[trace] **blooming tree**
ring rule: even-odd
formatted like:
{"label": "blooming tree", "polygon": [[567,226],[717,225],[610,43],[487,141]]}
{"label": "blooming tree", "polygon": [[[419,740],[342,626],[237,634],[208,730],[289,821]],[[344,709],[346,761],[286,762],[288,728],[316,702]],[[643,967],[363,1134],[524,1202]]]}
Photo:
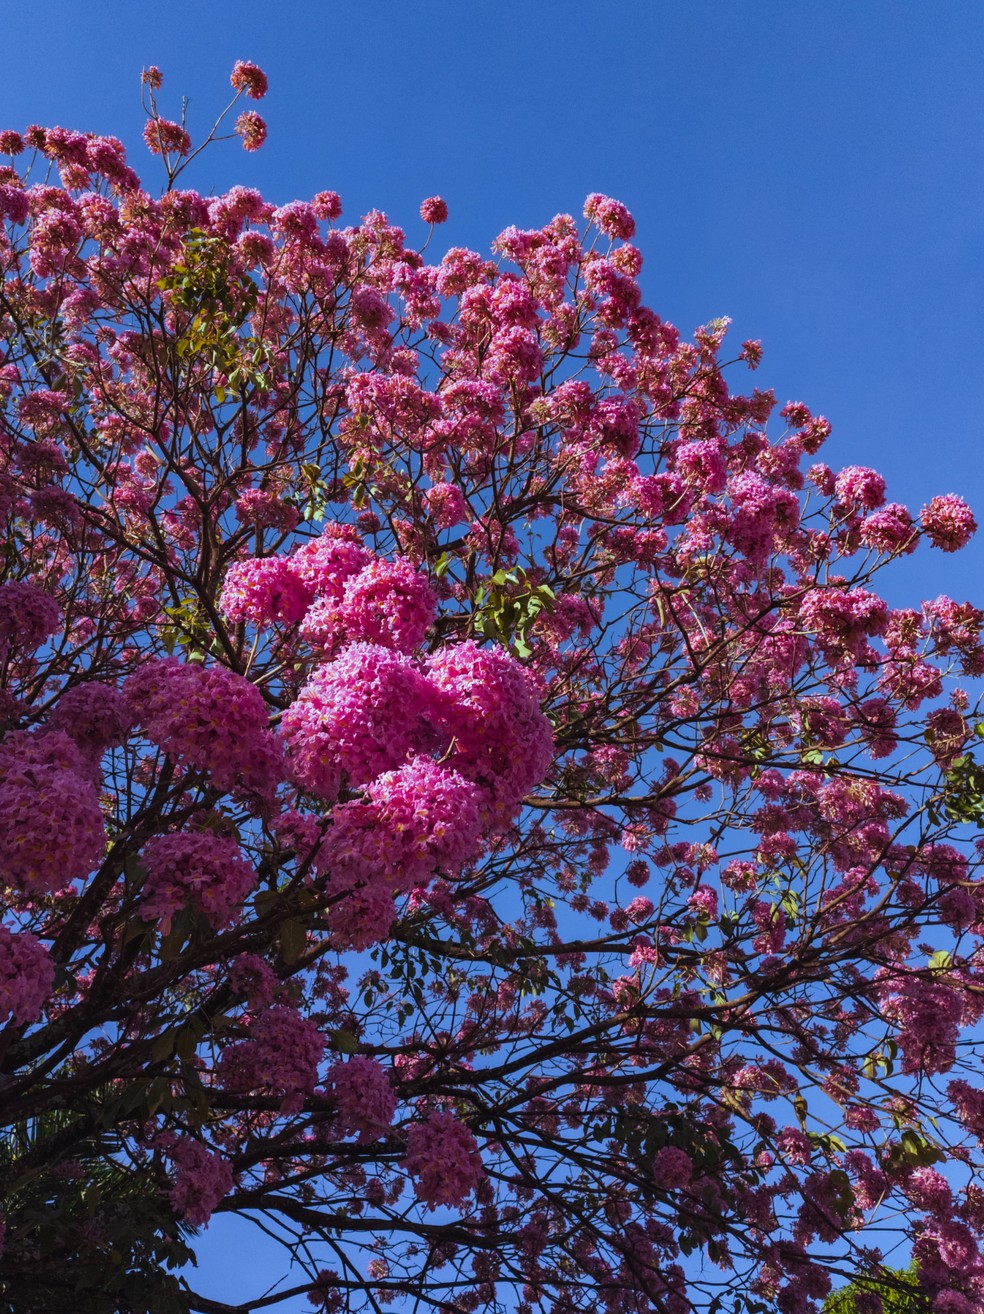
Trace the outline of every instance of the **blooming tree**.
{"label": "blooming tree", "polygon": [[[2,241],[0,696],[0,1085],[4,1308],[20,1311],[219,1311],[269,1308],[304,1293],[317,1310],[806,1313],[849,1277],[866,1314],[899,1282],[893,1247],[908,1242],[927,1308],[968,1314],[984,1305],[984,1091],[973,1037],[984,1006],[984,886],[971,829],[984,813],[973,689],[984,668],[984,611],[942,595],[916,609],[890,607],[876,587],[881,569],[918,547],[956,551],[976,529],[968,506],[947,492],[911,515],[872,469],[813,464],[830,427],[804,405],[732,387],[760,364],[757,341],[724,360],[725,321],[684,339],[642,302],[632,216],[603,195],[536,230],[502,232],[490,256],[456,247],[432,264],[379,212],[345,228],[334,192],[278,207],[243,186],[209,199],[177,185],[197,149],[186,125],[162,118],[150,69],[145,140],[167,173],[162,195],[144,191],[118,140],[54,128],[0,133]],[[221,1212],[243,1216],[284,1241],[294,1260],[288,1285],[236,1307],[197,1293],[188,1263],[195,1233]],[[236,65],[234,98],[264,95],[260,69]],[[235,122],[247,151],[263,144],[264,122],[248,109]],[[430,197],[420,215],[433,226],[448,208]]]}

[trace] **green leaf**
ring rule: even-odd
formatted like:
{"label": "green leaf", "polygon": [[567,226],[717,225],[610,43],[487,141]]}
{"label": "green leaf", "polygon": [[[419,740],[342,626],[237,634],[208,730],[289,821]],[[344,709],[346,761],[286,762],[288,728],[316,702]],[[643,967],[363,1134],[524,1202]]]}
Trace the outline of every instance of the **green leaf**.
{"label": "green leaf", "polygon": [[293,965],[300,959],[307,946],[307,933],[305,923],[299,918],[290,918],[281,925],[278,934],[278,942],[284,961],[287,965]]}
{"label": "green leaf", "polygon": [[348,1055],[354,1054],[358,1051],[359,1045],[357,1037],[350,1031],[343,1029],[338,1029],[331,1033],[331,1045],[337,1052]]}

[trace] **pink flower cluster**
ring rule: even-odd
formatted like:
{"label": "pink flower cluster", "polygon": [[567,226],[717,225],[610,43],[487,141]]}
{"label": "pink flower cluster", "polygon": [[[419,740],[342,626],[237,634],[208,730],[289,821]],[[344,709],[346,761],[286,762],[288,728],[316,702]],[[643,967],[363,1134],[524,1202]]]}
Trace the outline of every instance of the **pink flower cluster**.
{"label": "pink flower cluster", "polygon": [[477,1142],[471,1130],[450,1112],[434,1111],[424,1121],[412,1123],[407,1132],[407,1153],[402,1163],[412,1178],[416,1197],[430,1209],[441,1207],[464,1207],[485,1175]]}
{"label": "pink flower cluster", "polygon": [[34,936],[27,932],[14,932],[0,924],[0,1023],[4,1023],[9,1017],[16,1026],[37,1021],[52,990],[54,975],[54,965],[47,951]]}
{"label": "pink flower cluster", "polygon": [[347,646],[335,660],[318,667],[282,718],[281,733],[286,745],[290,770],[298,785],[328,802],[337,796],[343,776],[351,786],[364,785],[382,773],[398,766],[421,741],[434,704],[433,692],[417,664],[404,655],[376,645],[357,643]]}
{"label": "pink flower cluster", "polygon": [[592,193],[586,199],[584,207],[584,215],[610,238],[629,240],[635,235],[635,221],[623,203],[598,193]]}
{"label": "pink flower cluster", "polygon": [[228,568],[220,600],[222,610],[233,622],[247,622],[260,626],[275,621],[293,625],[303,618],[313,599],[312,593],[284,557],[252,558],[234,563]]}
{"label": "pink flower cluster", "polygon": [[272,528],[284,533],[289,532],[297,526],[300,516],[296,508],[288,502],[268,492],[248,489],[239,494],[235,504],[235,513],[238,520],[243,524],[261,528]]}
{"label": "pink flower cluster", "polygon": [[110,684],[92,681],[70,687],[62,693],[49,719],[50,727],[62,730],[72,738],[85,757],[97,759],[107,750],[122,744],[130,728],[131,713],[122,691]]}
{"label": "pink flower cluster", "polygon": [[0,876],[7,884],[33,895],[46,894],[87,876],[102,860],[106,846],[105,823],[87,764],[73,741],[59,729],[42,734],[10,734],[0,747]]}
{"label": "pink flower cluster", "polygon": [[468,505],[458,485],[446,482],[437,482],[428,489],[424,496],[425,503],[436,524],[439,529],[448,529],[469,519]]}
{"label": "pink flower cluster", "polygon": [[[392,646],[356,641],[345,644],[334,658],[317,667],[281,720],[290,776],[301,788],[325,802],[334,802],[342,788],[363,788],[366,796],[339,804],[313,862],[316,869],[327,874],[327,890],[339,897],[328,913],[336,944],[363,947],[382,938],[393,920],[393,896],[427,883],[437,871],[453,876],[479,856],[482,837],[508,824],[525,794],[545,775],[553,756],[552,731],[521,666],[504,649],[482,649],[470,641],[448,646],[423,663]],[[349,576],[343,595],[353,614],[355,599],[386,598],[390,584],[408,572],[379,562]],[[422,638],[423,611],[401,629],[383,606],[390,629],[387,637],[411,648]],[[413,598],[412,572],[395,594],[401,599]]]}
{"label": "pink flower cluster", "polygon": [[345,524],[327,524],[320,537],[303,544],[289,559],[292,569],[317,597],[340,601],[346,580],[358,573],[375,558],[362,544],[358,532],[353,526]]}
{"label": "pink flower cluster", "polygon": [[428,662],[428,677],[441,694],[440,713],[450,749],[446,764],[480,786],[485,793],[486,823],[506,824],[530,789],[544,778],[553,758],[553,731],[520,664],[502,648],[481,648],[470,640],[440,649]]}
{"label": "pink flower cluster", "polygon": [[304,1096],[312,1091],[317,1081],[319,1065],[326,1043],[315,1025],[291,1007],[277,1006],[262,1012],[250,1025],[248,1039],[231,1044],[222,1053],[218,1067],[219,1082],[225,1089],[238,1092],[269,1091],[281,1096],[281,1112],[298,1112],[303,1105]]}
{"label": "pink flower cluster", "polygon": [[222,790],[241,790],[267,799],[281,778],[283,750],[269,727],[269,715],[261,694],[250,681],[223,666],[205,667],[168,657],[147,662],[125,681],[124,692],[135,718],[148,738],[179,763],[207,772],[215,785]]}
{"label": "pink flower cluster", "polygon": [[378,776],[369,786],[367,802],[351,801],[338,806],[316,862],[330,873],[329,888],[340,892],[374,884],[384,887],[389,896],[425,883],[437,871],[455,873],[478,856],[481,827],[479,811],[481,791],[464,777],[426,757],[414,757],[397,769]]}
{"label": "pink flower cluster", "polygon": [[934,498],[920,511],[920,521],[933,546],[947,552],[955,551],[965,546],[977,529],[976,521],[968,505],[956,495],[946,494]]}
{"label": "pink flower cluster", "polygon": [[436,615],[436,598],[425,576],[404,560],[377,559],[359,544],[357,535],[343,526],[335,526],[288,557],[272,557],[236,562],[228,570],[221,598],[221,606],[229,619],[261,626],[277,621],[287,624],[301,623],[301,636],[315,647],[329,653],[343,642],[371,642],[408,654],[418,648]]}
{"label": "pink flower cluster", "polygon": [[0,584],[0,661],[11,655],[22,656],[34,651],[56,631],[61,621],[61,610],[54,598],[36,586],[27,582],[14,581]]}
{"label": "pink flower cluster", "polygon": [[862,660],[868,652],[868,639],[884,632],[888,619],[888,609],[885,601],[872,592],[859,588],[849,590],[812,589],[802,597],[800,605],[800,619],[804,627],[815,635],[830,658]]}
{"label": "pink flower cluster", "polygon": [[409,654],[419,647],[436,614],[436,598],[425,577],[403,559],[393,561],[380,560],[372,561],[346,583],[338,611],[339,626],[348,640],[379,644]]}
{"label": "pink flower cluster", "polygon": [[177,1214],[193,1226],[205,1227],[219,1202],[232,1190],[233,1176],[231,1165],[217,1152],[210,1151],[198,1141],[188,1136],[179,1136],[173,1133],[163,1133],[156,1142],[175,1166],[174,1183],[168,1197]]}
{"label": "pink flower cluster", "polygon": [[672,1146],[666,1146],[658,1150],[653,1160],[653,1178],[656,1184],[664,1189],[671,1190],[682,1188],[689,1184],[693,1175],[693,1162],[690,1156],[682,1149]]}
{"label": "pink flower cluster", "polygon": [[142,915],[148,919],[160,919],[162,933],[168,933],[173,916],[187,906],[197,907],[215,928],[225,925],[239,909],[256,882],[256,871],[245,858],[234,839],[205,832],[162,835],[151,839],[142,854],[147,877],[143,890]]}
{"label": "pink flower cluster", "polygon": [[883,1006],[884,1013],[897,1027],[897,1040],[902,1053],[902,1070],[907,1073],[931,1074],[949,1071],[956,1060],[956,1045],[964,1008],[960,994],[949,986],[913,976],[896,981],[892,988],[886,988]]}
{"label": "pink flower cluster", "polygon": [[396,1108],[396,1099],[384,1069],[375,1060],[353,1054],[347,1061],[333,1064],[326,1073],[325,1083],[335,1100],[335,1131],[341,1137],[356,1135],[360,1144],[365,1144],[379,1139],[392,1124]]}

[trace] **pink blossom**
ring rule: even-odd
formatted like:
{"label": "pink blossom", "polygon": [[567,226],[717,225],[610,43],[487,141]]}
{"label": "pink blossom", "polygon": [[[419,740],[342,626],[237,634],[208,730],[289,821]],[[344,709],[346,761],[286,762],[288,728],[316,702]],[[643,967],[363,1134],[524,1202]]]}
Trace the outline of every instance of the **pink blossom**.
{"label": "pink blossom", "polygon": [[592,193],[587,197],[584,207],[584,215],[604,233],[611,238],[629,240],[634,236],[636,225],[630,213],[622,203],[598,193]]}
{"label": "pink blossom", "polygon": [[893,982],[883,988],[883,1012],[897,1027],[897,1040],[902,1053],[902,1070],[906,1073],[923,1073],[927,1075],[948,1071],[955,1062],[958,1031],[963,1015],[963,1006],[960,995],[950,986],[913,976]]}
{"label": "pink blossom", "polygon": [[162,933],[166,933],[175,914],[190,905],[200,909],[214,928],[229,922],[256,883],[256,872],[243,856],[235,840],[206,832],[163,835],[152,839],[143,851],[143,861],[148,873],[142,893],[142,915],[149,919],[160,919]]}
{"label": "pink blossom", "polygon": [[885,493],[885,479],[874,470],[859,466],[849,466],[840,471],[835,480],[834,489],[837,499],[843,506],[852,511],[867,510],[871,512],[883,504]]}
{"label": "pink blossom", "polygon": [[432,485],[424,495],[424,500],[439,529],[448,529],[460,523],[467,521],[469,517],[468,505],[460,489],[455,484],[440,482]]}
{"label": "pink blossom", "polygon": [[392,891],[382,880],[371,881],[343,891],[343,895],[329,908],[328,919],[333,944],[338,948],[351,948],[363,950],[386,939],[396,918],[396,910]]}
{"label": "pink blossom", "polygon": [[301,516],[296,507],[273,494],[258,490],[246,490],[238,495],[235,506],[235,513],[241,523],[261,528],[274,528],[281,532],[286,533],[295,528]]}
{"label": "pink blossom", "polygon": [[266,94],[268,89],[268,81],[264,72],[256,65],[247,61],[236,61],[229,79],[233,88],[238,91],[245,91],[250,98],[256,100],[263,98]]}
{"label": "pink blossom", "polygon": [[191,149],[191,139],[185,129],[175,122],[153,117],[146,123],[143,134],[146,145],[153,154],[164,155],[174,152],[179,155],[187,155]]}
{"label": "pink blossom", "polygon": [[315,195],[313,202],[313,207],[318,218],[322,220],[333,220],[339,218],[342,213],[342,206],[341,199],[335,191],[324,191]]}
{"label": "pink blossom", "polygon": [[825,649],[833,655],[843,654],[860,658],[866,651],[868,638],[883,633],[888,622],[888,609],[885,601],[869,591],[859,588],[850,591],[830,588],[808,590],[800,602],[800,619],[805,628],[815,634]]}
{"label": "pink blossom", "polygon": [[271,1091],[282,1097],[281,1112],[298,1112],[303,1105],[303,1096],[313,1090],[318,1074],[318,1068],[325,1046],[324,1038],[312,1022],[300,1015],[294,1008],[279,1006],[265,1010],[250,1025],[248,1039],[234,1043],[222,1051],[218,1067],[218,1077],[223,1088],[230,1091]]}
{"label": "pink blossom", "polygon": [[232,1166],[218,1152],[210,1151],[198,1141],[189,1136],[179,1136],[173,1133],[166,1133],[158,1138],[157,1143],[176,1167],[173,1186],[168,1196],[177,1214],[194,1227],[205,1227],[218,1204],[232,1190],[233,1182]]}
{"label": "pink blossom", "polygon": [[712,921],[718,917],[718,899],[716,891],[710,887],[702,885],[692,892],[688,899],[689,906],[697,913]]}
{"label": "pink blossom", "polygon": [[412,1123],[407,1132],[407,1154],[402,1162],[413,1180],[414,1193],[430,1210],[441,1206],[463,1208],[485,1175],[476,1139],[470,1129],[449,1112],[434,1111],[424,1121]]}
{"label": "pink blossom", "polygon": [[947,1288],[936,1295],[933,1301],[933,1307],[934,1314],[978,1314],[979,1305],[953,1288]]}
{"label": "pink blossom", "polygon": [[47,951],[33,935],[27,932],[15,932],[0,924],[0,1025],[10,1018],[15,1025],[23,1025],[37,1021],[52,990],[54,975],[54,964]]}
{"label": "pink blossom", "polygon": [[87,875],[102,862],[106,844],[105,823],[94,786],[87,774],[85,763],[74,743],[59,730],[42,736],[8,736],[0,749],[0,875],[8,884],[32,894],[49,893]]}
{"label": "pink blossom", "polygon": [[335,1099],[336,1133],[342,1136],[356,1135],[360,1144],[365,1144],[378,1140],[392,1124],[396,1108],[396,1099],[384,1070],[376,1061],[354,1054],[347,1061],[334,1063],[326,1072],[325,1083]]}
{"label": "pink blossom", "polygon": [[683,1150],[674,1146],[666,1146],[658,1150],[653,1160],[653,1179],[658,1186],[669,1191],[686,1186],[690,1181],[693,1173],[693,1163],[691,1157]]}
{"label": "pink blossom", "polygon": [[370,563],[346,581],[338,613],[340,622],[348,639],[378,644],[407,654],[419,647],[436,614],[436,598],[425,576],[403,559],[379,560]]}
{"label": "pink blossom", "polygon": [[268,129],[266,123],[262,117],[254,111],[244,111],[237,118],[235,124],[235,131],[242,139],[244,151],[254,152],[260,149],[266,141]]}
{"label": "pink blossom", "polygon": [[470,640],[441,649],[429,660],[429,677],[444,696],[440,709],[453,746],[447,765],[484,787],[493,815],[501,821],[509,819],[531,788],[543,779],[553,759],[553,733],[521,665],[501,648],[481,649]]}
{"label": "pink blossom", "polygon": [[947,552],[955,551],[965,546],[977,529],[976,521],[968,505],[953,493],[934,497],[920,512],[920,520],[933,546]]}
{"label": "pink blossom", "polygon": [[132,716],[122,691],[112,685],[96,681],[88,681],[70,687],[62,693],[49,719],[50,727],[65,731],[79,746],[83,753],[100,755],[108,749],[122,744],[130,728]]}
{"label": "pink blossom", "polygon": [[448,217],[448,208],[446,202],[437,195],[426,199],[421,205],[420,212],[422,220],[426,223],[434,225],[444,223]]}
{"label": "pink blossom", "polygon": [[269,727],[269,714],[259,690],[247,679],[221,665],[206,667],[169,658],[148,661],[125,681],[124,692],[145,735],[173,759],[208,773],[218,788],[226,790],[243,790],[263,798],[271,796],[282,774],[282,749]]}
{"label": "pink blossom", "polygon": [[335,808],[332,827],[326,836],[324,856],[318,859],[333,872],[333,883],[338,886],[383,881],[393,890],[407,889],[427,881],[438,869],[455,875],[477,856],[482,795],[479,788],[460,774],[425,757],[414,757],[407,763],[374,779],[369,787],[369,802],[347,802]]}
{"label": "pink blossom", "polygon": [[278,621],[287,624],[296,623],[303,618],[313,599],[313,593],[299,576],[289,559],[275,556],[234,562],[227,571],[220,599],[220,605],[227,616],[235,622],[248,622],[260,626]]}
{"label": "pink blossom", "polygon": [[289,559],[293,570],[301,580],[316,596],[339,600],[343,593],[345,582],[352,576],[358,573],[373,560],[372,555],[363,547],[357,530],[348,524],[327,525],[319,538],[310,540],[300,547]]}
{"label": "pink blossom", "polygon": [[253,954],[240,954],[235,959],[229,971],[229,985],[232,990],[245,995],[251,1009],[258,1010],[267,1008],[272,1002],[277,992],[279,981],[273,970],[266,961]]}
{"label": "pink blossom", "polygon": [[906,507],[897,503],[890,503],[862,520],[859,532],[862,544],[876,551],[892,554],[900,552],[910,553],[917,546],[917,537],[913,520]]}
{"label": "pink blossom", "polygon": [[33,584],[19,581],[0,584],[0,661],[9,655],[22,656],[32,652],[56,631],[61,622],[61,610],[54,598]]}
{"label": "pink blossom", "polygon": [[22,188],[3,184],[0,188],[0,218],[6,218],[16,225],[24,224],[27,220],[30,212],[29,199]]}
{"label": "pink blossom", "polygon": [[408,657],[377,645],[356,642],[345,648],[335,660],[318,667],[282,717],[281,729],[293,778],[305,789],[329,801],[336,797],[343,774],[352,785],[364,784],[400,764],[421,737],[434,700],[428,683],[419,669]]}

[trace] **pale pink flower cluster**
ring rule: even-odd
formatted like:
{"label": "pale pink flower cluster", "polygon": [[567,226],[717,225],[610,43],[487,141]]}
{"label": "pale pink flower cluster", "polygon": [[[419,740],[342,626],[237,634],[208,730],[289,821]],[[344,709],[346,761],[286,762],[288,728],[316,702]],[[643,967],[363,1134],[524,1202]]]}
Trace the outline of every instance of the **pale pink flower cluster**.
{"label": "pale pink flower cluster", "polygon": [[96,790],[84,760],[74,742],[58,729],[41,735],[10,734],[0,747],[0,876],[7,884],[33,895],[49,893],[89,874],[102,861],[106,844],[105,825]]}
{"label": "pale pink flower cluster", "polygon": [[175,1165],[174,1183],[168,1197],[176,1213],[193,1226],[206,1227],[218,1203],[232,1190],[233,1176],[231,1165],[219,1153],[210,1151],[198,1141],[189,1136],[179,1136],[173,1133],[166,1133],[157,1138],[157,1144]]}
{"label": "pale pink flower cluster", "polygon": [[396,1099],[385,1071],[377,1062],[366,1057],[353,1055],[347,1061],[334,1063],[326,1072],[325,1083],[335,1100],[335,1132],[341,1136],[357,1136],[359,1143],[365,1144],[379,1139],[392,1124],[396,1108]]}
{"label": "pale pink flower cluster", "polygon": [[934,497],[920,512],[920,521],[932,544],[946,552],[955,551],[965,546],[976,530],[977,523],[967,503],[953,493]]}
{"label": "pale pink flower cluster", "polygon": [[222,1053],[218,1067],[219,1083],[227,1090],[240,1092],[269,1091],[282,1097],[281,1112],[298,1112],[303,1106],[304,1096],[312,1091],[317,1081],[319,1065],[326,1043],[315,1025],[291,1007],[277,1006],[262,1012],[250,1025],[248,1039],[231,1044]]}
{"label": "pale pink flower cluster", "polygon": [[28,582],[13,581],[0,585],[0,660],[12,655],[21,656],[33,652],[56,631],[61,621],[61,611],[55,599],[38,587]]}
{"label": "pale pink flower cluster", "polygon": [[155,837],[147,844],[142,855],[147,877],[143,889],[142,916],[147,919],[161,919],[161,931],[166,934],[174,915],[188,906],[194,906],[204,914],[212,926],[217,928],[229,922],[256,883],[256,871],[245,858],[234,839],[207,832],[171,834]]}
{"label": "pale pink flower cluster", "polygon": [[449,1112],[433,1111],[424,1121],[413,1123],[407,1131],[407,1153],[402,1163],[412,1178],[415,1196],[430,1209],[441,1207],[464,1207],[485,1175],[476,1139],[470,1129]]}
{"label": "pale pink flower cluster", "polygon": [[0,1023],[4,1023],[9,1017],[16,1026],[37,1021],[52,990],[54,975],[54,964],[44,946],[29,932],[15,932],[0,924]]}
{"label": "pale pink flower cluster", "polygon": [[282,753],[279,742],[268,726],[269,714],[261,694],[250,681],[223,666],[205,667],[168,657],[147,662],[125,681],[124,692],[135,718],[148,738],[176,761],[209,773],[214,785],[223,790],[241,789],[265,797],[271,795],[281,777]]}

